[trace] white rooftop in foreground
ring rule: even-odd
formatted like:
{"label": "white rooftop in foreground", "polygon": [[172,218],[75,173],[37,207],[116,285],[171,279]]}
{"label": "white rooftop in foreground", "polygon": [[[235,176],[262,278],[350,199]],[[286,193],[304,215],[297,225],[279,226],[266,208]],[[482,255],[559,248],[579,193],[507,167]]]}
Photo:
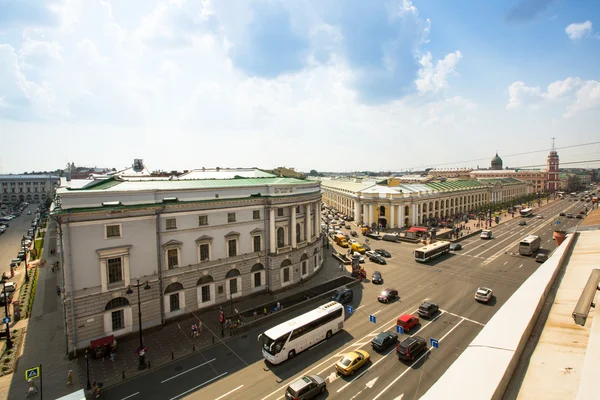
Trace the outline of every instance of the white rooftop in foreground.
{"label": "white rooftop in foreground", "polygon": [[[600,268],[600,230],[579,231],[566,266],[565,274],[561,282],[539,340],[532,355],[518,395],[518,399],[600,399],[600,387],[598,383],[598,373],[600,369],[600,317],[595,316],[595,308],[591,309],[585,326],[576,325],[571,315],[593,268]],[[600,297],[596,293],[596,305]]]}

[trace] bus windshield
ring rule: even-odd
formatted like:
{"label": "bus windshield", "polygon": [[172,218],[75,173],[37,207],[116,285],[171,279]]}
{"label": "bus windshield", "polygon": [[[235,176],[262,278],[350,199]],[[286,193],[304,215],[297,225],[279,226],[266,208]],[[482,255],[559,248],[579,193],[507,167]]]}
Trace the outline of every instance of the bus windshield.
{"label": "bus windshield", "polygon": [[416,251],[414,252],[415,258],[421,259],[424,258],[424,252],[422,251]]}
{"label": "bus windshield", "polygon": [[281,351],[287,340],[290,334],[288,333],[277,339],[273,339],[265,335],[262,336],[262,346],[264,350],[268,353],[272,355],[276,355]]}

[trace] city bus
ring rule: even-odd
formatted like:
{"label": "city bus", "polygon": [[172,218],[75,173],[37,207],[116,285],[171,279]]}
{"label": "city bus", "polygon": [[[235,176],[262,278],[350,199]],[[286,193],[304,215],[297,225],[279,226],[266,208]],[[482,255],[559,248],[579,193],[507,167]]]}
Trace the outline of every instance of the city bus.
{"label": "city bus", "polygon": [[284,361],[293,357],[299,353],[324,340],[329,338],[334,334],[343,329],[344,325],[344,306],[338,302],[332,301],[302,315],[289,320],[270,329],[263,333],[259,339],[261,340],[263,357],[272,364],[279,364]]}
{"label": "city bus", "polygon": [[533,209],[531,208],[520,209],[520,215],[523,217],[530,217],[532,214]]}
{"label": "city bus", "polygon": [[539,250],[541,243],[541,237],[533,235],[529,235],[519,242],[519,254],[527,256],[531,256]]}
{"label": "city bus", "polygon": [[414,251],[415,260],[418,262],[426,262],[441,255],[449,253],[450,249],[450,242],[444,241],[439,241],[432,244],[419,248]]}

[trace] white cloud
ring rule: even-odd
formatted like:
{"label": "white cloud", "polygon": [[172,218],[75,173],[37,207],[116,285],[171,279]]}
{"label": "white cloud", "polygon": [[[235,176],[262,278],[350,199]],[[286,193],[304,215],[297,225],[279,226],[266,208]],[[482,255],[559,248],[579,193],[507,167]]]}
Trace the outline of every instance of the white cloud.
{"label": "white cloud", "polygon": [[592,22],[588,20],[582,23],[573,23],[569,25],[564,29],[566,33],[571,40],[577,40],[592,35]]}
{"label": "white cloud", "polygon": [[447,88],[448,86],[448,79],[450,75],[456,74],[456,67],[461,58],[463,57],[461,52],[457,50],[457,51],[448,54],[434,66],[432,60],[432,55],[428,52],[421,57],[420,63],[422,67],[418,74],[418,78],[415,82],[417,89],[420,93],[437,93]]}
{"label": "white cloud", "polygon": [[508,90],[509,94],[509,102],[506,108],[510,110],[524,107],[534,109],[541,107],[542,105],[551,103],[565,105],[565,111],[563,117],[568,118],[572,117],[578,112],[598,107],[600,106],[600,82],[593,80],[583,80],[577,77],[569,77],[565,79],[553,82],[544,91],[539,87],[527,86],[524,82],[520,81],[515,82],[509,86]]}

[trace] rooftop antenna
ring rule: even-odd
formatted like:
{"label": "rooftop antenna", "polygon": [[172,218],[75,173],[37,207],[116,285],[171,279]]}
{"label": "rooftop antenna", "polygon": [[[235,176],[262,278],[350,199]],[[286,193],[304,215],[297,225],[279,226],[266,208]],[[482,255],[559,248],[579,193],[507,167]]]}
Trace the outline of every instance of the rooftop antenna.
{"label": "rooftop antenna", "polygon": [[550,138],[552,139],[552,152],[555,152],[555,137]]}

